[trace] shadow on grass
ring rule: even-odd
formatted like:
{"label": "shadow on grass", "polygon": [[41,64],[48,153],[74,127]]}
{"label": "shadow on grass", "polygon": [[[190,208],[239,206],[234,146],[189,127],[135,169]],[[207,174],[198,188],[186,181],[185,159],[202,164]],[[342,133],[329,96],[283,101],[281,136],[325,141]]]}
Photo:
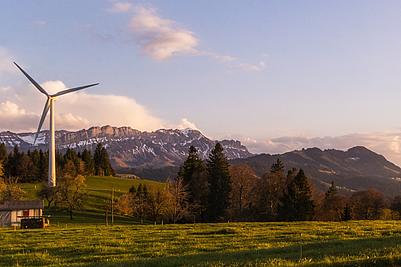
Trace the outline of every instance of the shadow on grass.
{"label": "shadow on grass", "polygon": [[[389,237],[365,239],[322,242],[305,244],[302,246],[303,254],[303,266],[328,266],[332,267],[347,266],[397,266],[401,265],[401,249],[396,245],[401,243],[401,236]],[[157,257],[145,260],[140,260],[113,262],[99,262],[95,264],[82,265],[87,267],[98,266],[103,267],[118,266],[122,267],[129,266],[163,267],[172,266],[299,266],[300,252],[300,246],[298,244],[284,247],[277,248],[254,250],[230,251],[206,253],[200,253],[191,255],[187,255],[166,257]]]}
{"label": "shadow on grass", "polygon": [[[105,225],[105,215],[101,213],[97,210],[91,209],[87,209],[83,211],[73,211],[73,220],[70,219],[70,213],[63,211],[57,211],[53,208],[49,209],[45,209],[44,214],[49,215],[50,225],[51,227],[55,226],[56,227],[61,224],[66,225],[66,224],[79,226],[82,225],[91,225],[95,226],[100,225]],[[114,225],[137,225],[141,223],[132,217],[116,215],[114,215]],[[108,218],[108,224],[111,225],[111,216],[109,213]]]}

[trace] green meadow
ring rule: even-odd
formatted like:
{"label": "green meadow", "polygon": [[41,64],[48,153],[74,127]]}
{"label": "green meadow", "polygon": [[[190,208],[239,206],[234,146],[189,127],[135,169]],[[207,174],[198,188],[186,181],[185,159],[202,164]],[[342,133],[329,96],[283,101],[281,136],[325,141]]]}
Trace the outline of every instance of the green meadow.
{"label": "green meadow", "polygon": [[[101,209],[101,201],[109,196],[113,187],[117,196],[127,192],[132,185],[137,186],[142,181],[117,178],[92,177],[87,179],[88,195],[85,210],[76,213],[73,221],[69,220],[68,214],[55,212],[45,209],[45,213],[50,215],[50,226],[44,229],[26,230],[7,228],[0,229],[0,266],[184,266],[397,266],[401,266],[401,222],[397,221],[307,222],[279,223],[236,223],[167,225],[139,224],[137,220],[131,217],[115,216],[113,227],[109,219],[109,227],[104,226],[104,214]],[[30,197],[34,197],[33,191],[38,190],[41,185],[23,185]]]}

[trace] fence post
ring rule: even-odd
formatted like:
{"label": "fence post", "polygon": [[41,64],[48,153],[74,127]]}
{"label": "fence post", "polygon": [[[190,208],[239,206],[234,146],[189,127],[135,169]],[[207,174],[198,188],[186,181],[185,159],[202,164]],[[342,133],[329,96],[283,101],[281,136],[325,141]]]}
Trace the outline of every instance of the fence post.
{"label": "fence post", "polygon": [[302,267],[303,266],[302,257],[302,233],[300,233],[300,266]]}
{"label": "fence post", "polygon": [[114,189],[113,187],[112,192],[111,206],[112,220],[111,218],[112,222],[112,226],[114,226]]}

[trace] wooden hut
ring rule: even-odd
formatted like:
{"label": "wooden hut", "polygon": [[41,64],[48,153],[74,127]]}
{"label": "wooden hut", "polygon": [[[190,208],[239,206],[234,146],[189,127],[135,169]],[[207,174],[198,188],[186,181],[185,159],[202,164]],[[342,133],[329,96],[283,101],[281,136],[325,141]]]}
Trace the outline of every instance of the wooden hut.
{"label": "wooden hut", "polygon": [[0,227],[21,226],[21,220],[28,219],[42,219],[42,211],[44,207],[44,203],[43,200],[19,200],[17,201],[0,201]]}

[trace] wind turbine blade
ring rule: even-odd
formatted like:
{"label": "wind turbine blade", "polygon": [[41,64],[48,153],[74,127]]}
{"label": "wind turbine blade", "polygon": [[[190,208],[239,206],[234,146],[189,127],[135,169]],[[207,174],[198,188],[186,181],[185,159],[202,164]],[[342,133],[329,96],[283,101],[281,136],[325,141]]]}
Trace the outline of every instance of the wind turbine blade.
{"label": "wind turbine blade", "polygon": [[84,89],[90,87],[98,85],[100,83],[97,83],[93,84],[77,87],[69,89],[64,90],[57,93],[53,95],[51,95],[51,97],[55,97],[59,96],[72,92]]}
{"label": "wind turbine blade", "polygon": [[47,92],[31,77],[16,63],[14,61],[14,63],[20,70],[31,82],[38,90],[47,96],[49,96]]}
{"label": "wind turbine blade", "polygon": [[48,98],[45,104],[41,119],[39,124],[38,129],[35,135],[34,144],[36,143],[36,140],[43,124],[47,114],[50,107],[50,99]]}

